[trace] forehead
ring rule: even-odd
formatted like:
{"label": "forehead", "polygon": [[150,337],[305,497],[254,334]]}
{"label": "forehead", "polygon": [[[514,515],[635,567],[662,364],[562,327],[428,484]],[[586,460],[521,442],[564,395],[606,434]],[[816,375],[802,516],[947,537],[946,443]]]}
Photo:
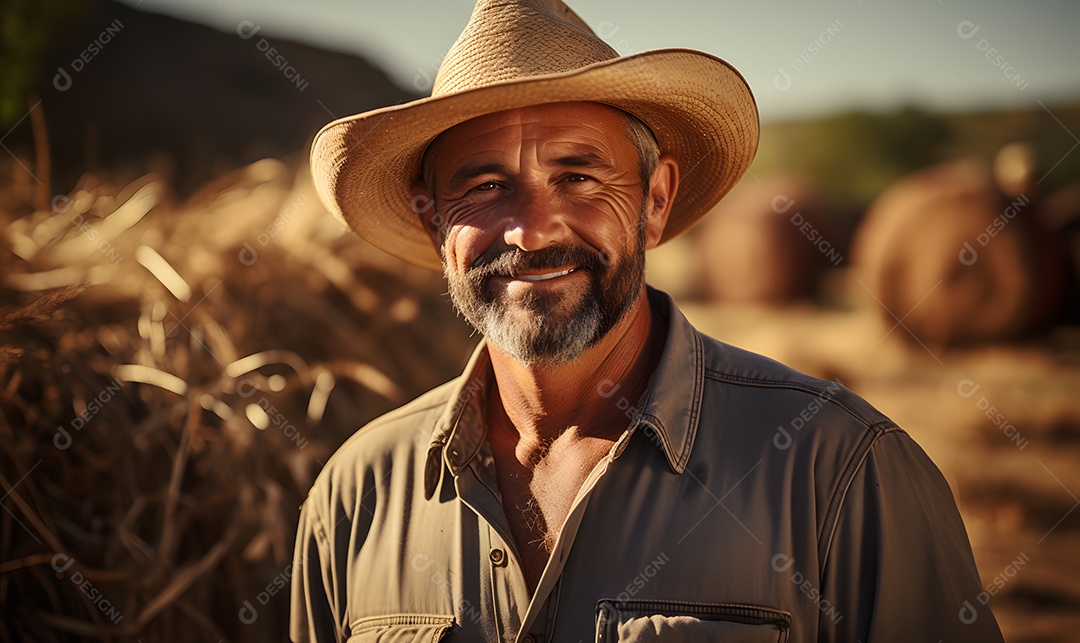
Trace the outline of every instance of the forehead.
{"label": "forehead", "polygon": [[469,156],[486,151],[509,152],[508,146],[527,145],[543,154],[546,147],[556,154],[566,146],[586,147],[614,158],[620,158],[628,153],[633,154],[633,149],[628,137],[626,115],[616,108],[598,103],[579,102],[546,104],[497,112],[472,119],[443,132],[431,145],[428,154],[433,155],[438,165],[451,165],[462,156]]}

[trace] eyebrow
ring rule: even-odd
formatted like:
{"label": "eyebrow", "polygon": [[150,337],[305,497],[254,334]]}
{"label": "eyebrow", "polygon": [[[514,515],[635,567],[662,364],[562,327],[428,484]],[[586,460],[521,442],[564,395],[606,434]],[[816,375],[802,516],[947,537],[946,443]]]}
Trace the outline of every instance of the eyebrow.
{"label": "eyebrow", "polygon": [[[456,192],[464,187],[476,177],[491,173],[497,174],[505,172],[505,166],[500,163],[490,163],[486,164],[467,164],[455,172],[449,179],[447,189],[451,192]],[[599,154],[588,152],[577,154],[573,154],[559,157],[551,161],[552,165],[572,167],[594,167],[608,169],[613,166]]]}
{"label": "eyebrow", "polygon": [[607,168],[611,167],[610,163],[604,158],[596,153],[587,152],[585,153],[563,156],[553,160],[553,164],[574,167],[598,167]]}
{"label": "eyebrow", "polygon": [[479,176],[490,173],[500,173],[505,171],[504,166],[499,163],[488,163],[490,164],[472,165],[467,164],[454,173],[448,182],[448,190],[451,192],[456,192],[473,179]]}

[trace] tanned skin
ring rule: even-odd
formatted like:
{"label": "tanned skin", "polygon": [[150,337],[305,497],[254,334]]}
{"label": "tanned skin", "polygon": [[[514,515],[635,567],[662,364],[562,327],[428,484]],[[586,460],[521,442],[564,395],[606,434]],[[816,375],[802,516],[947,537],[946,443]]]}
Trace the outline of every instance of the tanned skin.
{"label": "tanned skin", "polygon": [[[627,136],[624,117],[614,108],[594,103],[556,103],[501,112],[468,121],[442,134],[433,153],[434,195],[418,182],[412,195],[434,199],[435,207],[422,215],[435,247],[441,250],[448,271],[466,271],[479,256],[496,246],[515,247],[527,252],[558,244],[587,244],[617,263],[625,254],[655,247],[660,241],[679,183],[679,168],[673,157],[663,154],[644,195],[640,177],[638,153]],[[496,386],[488,393],[488,439],[493,450],[502,500],[530,590],[535,590],[574,499],[586,477],[628,426],[625,412],[604,394],[613,382],[619,384],[618,395],[636,403],[658,361],[666,331],[663,320],[652,313],[643,287],[625,317],[575,359],[560,363],[522,363],[489,344]],[[492,278],[492,287],[504,289],[512,314],[529,315],[528,309],[514,305],[535,288],[558,293],[568,309],[586,293],[595,276],[572,265],[544,274]],[[638,245],[639,219],[644,215],[644,249]],[[518,278],[548,276],[571,269],[570,273],[538,281]],[[567,314],[559,305],[553,313]]]}

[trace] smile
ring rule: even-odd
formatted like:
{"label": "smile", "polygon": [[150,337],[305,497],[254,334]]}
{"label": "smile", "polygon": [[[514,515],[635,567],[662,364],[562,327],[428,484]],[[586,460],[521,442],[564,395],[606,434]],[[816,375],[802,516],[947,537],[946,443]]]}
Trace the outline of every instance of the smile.
{"label": "smile", "polygon": [[518,280],[532,282],[536,282],[548,280],[564,276],[574,272],[573,267],[562,271],[549,273],[529,275],[516,275],[514,278]]}

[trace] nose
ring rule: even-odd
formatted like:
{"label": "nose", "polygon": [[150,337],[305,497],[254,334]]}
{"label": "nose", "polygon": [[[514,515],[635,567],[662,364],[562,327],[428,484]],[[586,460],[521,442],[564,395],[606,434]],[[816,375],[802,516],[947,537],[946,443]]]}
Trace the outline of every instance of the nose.
{"label": "nose", "polygon": [[504,221],[503,242],[510,246],[515,246],[526,252],[531,252],[566,242],[570,233],[565,220],[566,212],[557,199],[541,186],[529,185],[518,188],[511,204],[511,212]]}

